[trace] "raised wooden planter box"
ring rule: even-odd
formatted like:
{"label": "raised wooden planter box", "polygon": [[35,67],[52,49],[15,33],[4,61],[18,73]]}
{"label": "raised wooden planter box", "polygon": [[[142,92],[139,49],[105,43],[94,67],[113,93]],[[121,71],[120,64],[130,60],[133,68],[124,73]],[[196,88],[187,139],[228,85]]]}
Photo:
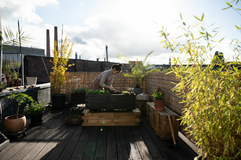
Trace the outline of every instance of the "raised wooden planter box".
{"label": "raised wooden planter box", "polygon": [[154,102],[147,102],[147,121],[151,124],[152,128],[156,131],[156,135],[159,135],[161,139],[166,140],[171,140],[172,138],[171,130],[169,121],[168,116],[170,116],[172,126],[174,134],[174,136],[176,140],[178,139],[179,123],[178,119],[178,115],[166,107],[164,111],[156,111],[155,108]]}
{"label": "raised wooden planter box", "polygon": [[138,126],[141,121],[140,116],[141,118],[141,113],[139,109],[137,108],[130,111],[118,111],[114,110],[113,112],[108,112],[90,111],[89,109],[85,109],[82,113],[82,126]]}
{"label": "raised wooden planter box", "polygon": [[136,97],[135,95],[122,95],[118,94],[104,95],[94,95],[86,94],[86,109],[94,110],[109,109],[107,110],[119,109],[123,109],[130,110],[135,109]]}

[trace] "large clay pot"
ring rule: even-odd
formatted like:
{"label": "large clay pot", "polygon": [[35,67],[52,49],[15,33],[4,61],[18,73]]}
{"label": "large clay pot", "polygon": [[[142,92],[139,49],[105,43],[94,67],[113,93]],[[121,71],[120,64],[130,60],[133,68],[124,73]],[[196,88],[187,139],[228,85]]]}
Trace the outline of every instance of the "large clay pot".
{"label": "large clay pot", "polygon": [[61,95],[51,95],[52,101],[52,108],[56,108],[54,109],[60,108],[64,108],[65,104],[65,96],[67,96],[63,94]]}
{"label": "large clay pot", "polygon": [[164,106],[164,100],[154,100],[155,106],[155,110],[159,111],[163,111],[165,109]]}
{"label": "large clay pot", "polygon": [[16,120],[16,115],[12,115],[5,117],[4,121],[4,125],[5,129],[9,132],[18,132],[22,130],[26,125],[26,119],[25,115],[19,114],[17,119]]}

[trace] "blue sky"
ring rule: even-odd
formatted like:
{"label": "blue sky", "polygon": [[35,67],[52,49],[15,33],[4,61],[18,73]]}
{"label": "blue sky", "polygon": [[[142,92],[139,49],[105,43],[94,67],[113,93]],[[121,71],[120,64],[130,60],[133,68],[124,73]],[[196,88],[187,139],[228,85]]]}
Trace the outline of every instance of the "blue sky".
{"label": "blue sky", "polygon": [[[168,50],[164,50],[159,42],[162,40],[157,33],[162,25],[172,32],[174,37],[181,33],[174,29],[180,24],[173,22],[180,21],[180,13],[182,13],[183,19],[187,24],[194,25],[198,23],[193,15],[200,17],[204,13],[204,23],[205,28],[214,23],[212,27],[208,28],[209,32],[213,28],[220,27],[217,38],[220,39],[225,36],[225,40],[216,48],[224,53],[225,58],[233,56],[232,46],[228,45],[232,39],[240,37],[240,33],[234,28],[234,25],[240,25],[241,16],[231,9],[222,11],[221,9],[227,6],[224,0],[132,0],[43,0],[1,0],[1,4],[0,8],[2,19],[2,26],[15,29],[17,19],[19,19],[24,31],[30,34],[34,39],[31,44],[26,45],[45,49],[46,29],[50,29],[51,43],[51,48],[53,48],[53,30],[54,26],[58,26],[60,39],[61,27],[64,26],[64,36],[67,35],[71,41],[75,40],[74,51],[81,55],[81,59],[95,60],[99,57],[102,62],[105,56],[105,46],[108,45],[109,53],[109,60],[115,62],[121,61],[116,58],[118,53],[126,55],[130,60],[141,59],[148,53],[153,50],[155,50],[148,59],[148,63],[161,64],[167,64],[170,55],[176,57],[177,53],[172,53]],[[236,7],[241,9],[241,2]]]}

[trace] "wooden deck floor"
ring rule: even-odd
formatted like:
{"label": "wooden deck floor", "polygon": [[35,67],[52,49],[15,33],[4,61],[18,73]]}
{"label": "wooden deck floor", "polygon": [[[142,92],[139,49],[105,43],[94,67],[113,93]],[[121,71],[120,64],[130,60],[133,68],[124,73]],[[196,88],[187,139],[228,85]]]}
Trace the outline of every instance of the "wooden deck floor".
{"label": "wooden deck floor", "polygon": [[42,125],[32,127],[28,127],[27,133],[28,134],[18,139],[12,139],[10,144],[0,152],[0,160],[18,160],[22,159],[27,160],[69,160],[67,159],[75,160],[79,159],[86,160],[92,159],[113,160],[117,159],[122,160],[130,159],[137,160],[141,159],[145,160],[154,159],[154,160],[159,159],[172,160],[179,159],[186,160],[193,159],[197,155],[180,139],[177,141],[178,147],[173,147],[173,141],[164,141],[159,138],[146,120],[146,117],[142,117],[140,126],[136,127],[84,127],[81,125],[66,125],[64,119],[68,116],[70,107],[66,107],[63,109],[55,110],[51,110],[44,115],[43,119],[44,121]]}

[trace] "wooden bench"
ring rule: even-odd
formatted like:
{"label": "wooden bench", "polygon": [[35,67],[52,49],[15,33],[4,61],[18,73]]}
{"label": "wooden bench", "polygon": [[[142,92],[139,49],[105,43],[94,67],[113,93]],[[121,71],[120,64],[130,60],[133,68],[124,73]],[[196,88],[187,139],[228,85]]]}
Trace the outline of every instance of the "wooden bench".
{"label": "wooden bench", "polygon": [[160,138],[164,140],[169,140],[173,138],[171,137],[176,137],[172,139],[174,140],[174,141],[178,139],[179,123],[179,121],[177,120],[179,116],[168,108],[166,106],[164,111],[156,111],[154,102],[147,102],[147,121],[149,122],[156,132],[156,135],[160,136]]}

